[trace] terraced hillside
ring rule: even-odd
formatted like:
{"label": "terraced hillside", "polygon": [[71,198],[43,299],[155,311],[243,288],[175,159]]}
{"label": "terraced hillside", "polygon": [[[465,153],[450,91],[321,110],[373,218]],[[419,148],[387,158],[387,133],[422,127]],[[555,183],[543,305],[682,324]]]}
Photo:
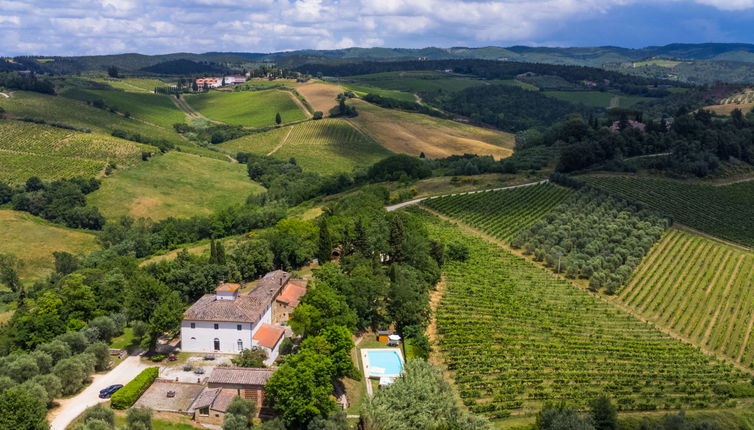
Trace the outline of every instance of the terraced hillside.
{"label": "terraced hillside", "polygon": [[471,226],[479,229],[501,240],[507,240],[517,233],[531,226],[572,194],[572,190],[549,184],[542,184],[507,190],[458,195],[425,200],[422,204],[447,216],[458,219]]}
{"label": "terraced hillside", "polygon": [[675,340],[641,321],[542,269],[480,238],[466,234],[450,224],[427,216],[431,235],[446,242],[460,242],[469,248],[469,258],[464,261],[450,261],[445,264],[443,292],[435,315],[439,349],[465,404],[474,412],[493,418],[503,418],[513,414],[535,413],[545,401],[567,401],[580,407],[603,393],[610,395],[621,410],[643,410],[710,407],[725,404],[728,397],[716,393],[739,384],[749,384],[749,376],[705,355],[690,345]]}
{"label": "terraced hillside", "polygon": [[674,221],[727,240],[749,246],[754,246],[754,181],[719,187],[676,180],[641,177],[601,176],[585,176],[580,178],[590,184],[631,201],[635,201],[663,215],[671,217]]}
{"label": "terraced hillside", "polygon": [[297,163],[306,171],[327,174],[350,172],[357,166],[366,167],[392,154],[341,119],[328,119],[309,121],[289,127],[275,129],[268,132],[247,136],[218,145],[219,148],[229,153],[248,152],[260,155],[269,155],[282,160],[296,159]]}
{"label": "terraced hillside", "polygon": [[212,91],[204,94],[190,95],[184,98],[193,108],[209,119],[235,125],[239,125],[258,128],[275,125],[275,119],[276,113],[280,113],[282,122],[286,123],[306,119],[307,115],[300,109],[287,92],[271,89],[272,90],[231,92]]}
{"label": "terraced hillside", "polygon": [[511,156],[515,140],[512,134],[499,131],[486,129],[420,114],[382,108],[360,100],[350,101],[357,109],[360,115],[349,120],[365,133],[371,136],[389,151],[416,156],[423,152],[430,158],[440,158],[467,153],[482,155],[491,155],[497,159]]}
{"label": "terraced hillside", "polygon": [[234,204],[242,204],[250,194],[262,191],[263,187],[248,178],[245,166],[185,153],[172,151],[156,157],[136,168],[118,172],[112,176],[105,178],[100,189],[87,196],[88,204],[99,207],[104,216],[111,218],[128,215],[138,218],[142,217],[160,220],[171,216],[188,218],[195,215],[205,215]]}
{"label": "terraced hillside", "polygon": [[654,247],[634,273],[633,278],[619,295],[620,301],[649,320],[678,334],[701,347],[724,356],[749,368],[754,368],[754,339],[751,334],[754,324],[754,252],[736,247],[692,233],[671,229]]}
{"label": "terraced hillside", "polygon": [[126,118],[108,111],[90,106],[83,102],[66,97],[45,95],[37,93],[18,91],[14,91],[12,97],[8,98],[0,97],[0,105],[10,117],[32,118],[49,122],[56,122],[80,128],[84,128],[105,134],[109,134],[114,130],[123,130],[131,133],[135,133],[155,139],[163,139],[178,144],[186,141],[171,128],[148,123],[134,118]]}
{"label": "terraced hillside", "polygon": [[93,177],[101,173],[110,161],[121,167],[133,166],[140,163],[142,151],[159,152],[156,148],[97,133],[84,133],[50,126],[19,121],[1,120],[0,128],[0,182],[15,183],[22,183],[32,176],[37,176],[45,180],[50,180],[80,176]]}
{"label": "terraced hillside", "polygon": [[31,281],[41,279],[50,274],[54,269],[54,258],[52,253],[58,251],[68,252],[75,255],[80,253],[85,254],[98,248],[95,235],[85,231],[69,229],[51,223],[27,213],[10,210],[0,210],[0,254],[13,254],[23,262],[19,275],[23,281]]}

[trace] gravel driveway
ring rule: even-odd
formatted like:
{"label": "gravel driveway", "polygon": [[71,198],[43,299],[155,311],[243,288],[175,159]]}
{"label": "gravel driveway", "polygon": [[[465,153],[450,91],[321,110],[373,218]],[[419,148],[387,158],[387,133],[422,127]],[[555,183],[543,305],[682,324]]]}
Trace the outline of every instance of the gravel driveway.
{"label": "gravel driveway", "polygon": [[115,384],[126,384],[139,374],[141,371],[150,366],[146,364],[141,363],[139,356],[130,356],[109,372],[105,374],[97,374],[93,376],[93,382],[81,392],[75,396],[67,399],[58,400],[59,406],[50,411],[47,418],[51,425],[50,430],[65,430],[67,426],[88,408],[101,402],[105,402],[108,400],[99,398],[99,391],[108,386]]}

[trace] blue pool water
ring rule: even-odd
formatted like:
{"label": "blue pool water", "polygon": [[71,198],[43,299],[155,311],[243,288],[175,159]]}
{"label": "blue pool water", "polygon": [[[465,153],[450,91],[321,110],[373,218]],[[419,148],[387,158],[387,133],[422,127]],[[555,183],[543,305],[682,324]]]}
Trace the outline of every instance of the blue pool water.
{"label": "blue pool water", "polygon": [[403,365],[400,355],[396,351],[390,350],[372,350],[367,352],[369,363],[369,373],[375,376],[388,375],[399,375],[402,373]]}

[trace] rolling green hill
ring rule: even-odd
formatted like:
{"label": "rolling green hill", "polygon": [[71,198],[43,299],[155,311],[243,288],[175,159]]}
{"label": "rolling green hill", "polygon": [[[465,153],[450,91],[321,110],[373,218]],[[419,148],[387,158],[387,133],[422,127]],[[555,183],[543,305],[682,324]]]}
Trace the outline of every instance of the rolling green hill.
{"label": "rolling green hill", "polygon": [[185,99],[191,106],[209,119],[235,125],[239,125],[258,128],[275,125],[275,115],[279,112],[284,123],[307,119],[306,115],[291,98],[289,93],[276,90],[265,90],[259,91],[226,92],[214,91],[203,94],[185,96]]}
{"label": "rolling green hill", "polygon": [[72,89],[65,92],[64,96],[83,101],[102,100],[108,106],[121,113],[127,113],[135,118],[170,129],[175,123],[183,123],[186,115],[176,107],[167,95],[144,93],[129,92],[117,90],[94,90]]}
{"label": "rolling green hill", "polygon": [[171,151],[163,155],[155,157],[136,168],[118,172],[104,180],[99,190],[87,196],[88,204],[98,207],[105,217],[114,218],[124,215],[149,218],[160,220],[171,216],[188,218],[194,215],[208,214],[227,206],[244,203],[248,195],[262,191],[263,187],[251,181],[246,172],[246,166],[175,151]]}

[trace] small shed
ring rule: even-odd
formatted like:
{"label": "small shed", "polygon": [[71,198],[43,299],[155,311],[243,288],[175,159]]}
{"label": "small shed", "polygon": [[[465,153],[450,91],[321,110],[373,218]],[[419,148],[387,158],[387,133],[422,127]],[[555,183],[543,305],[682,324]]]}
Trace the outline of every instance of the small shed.
{"label": "small shed", "polygon": [[385,343],[389,342],[389,337],[392,333],[388,331],[378,331],[377,334],[377,341]]}

